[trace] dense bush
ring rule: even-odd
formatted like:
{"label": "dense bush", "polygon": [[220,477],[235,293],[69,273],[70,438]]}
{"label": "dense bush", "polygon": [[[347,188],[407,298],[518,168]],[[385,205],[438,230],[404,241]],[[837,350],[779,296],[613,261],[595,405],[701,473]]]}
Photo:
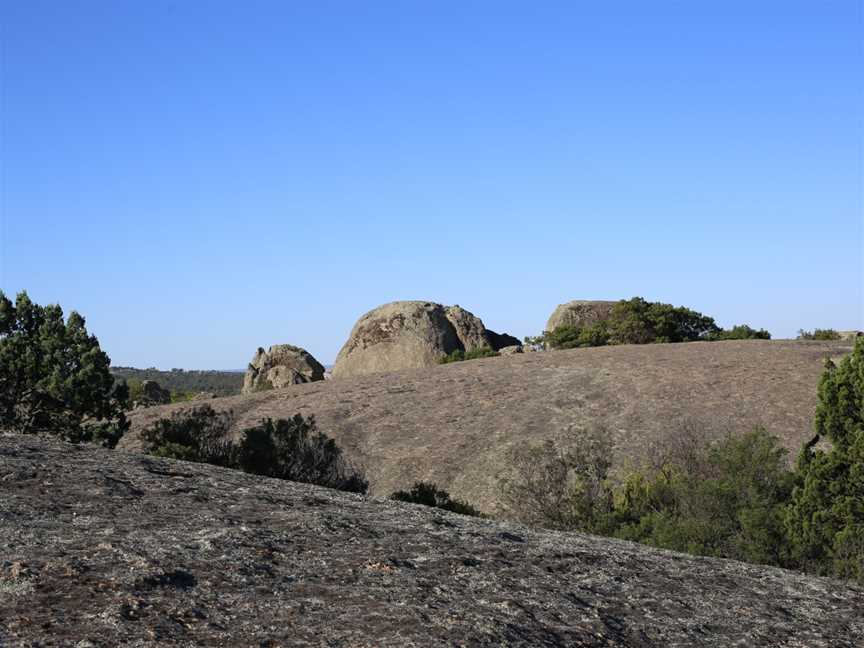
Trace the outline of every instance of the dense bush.
{"label": "dense bush", "polygon": [[498,352],[488,347],[481,347],[470,351],[465,351],[458,349],[443,357],[439,362],[443,364],[489,357],[494,357],[499,355]]}
{"label": "dense bush", "polygon": [[[709,443],[696,434],[676,436],[647,463],[614,479],[610,474],[610,446],[601,431],[584,435],[576,446],[565,449],[550,441],[540,446],[524,446],[514,451],[512,475],[502,483],[509,516],[528,524],[607,535],[667,549],[805,570],[864,582],[864,340],[856,346],[856,355],[828,372],[821,383],[816,437],[804,447],[796,472],[787,469],[786,452],[764,428],[757,428],[743,435],[728,435]],[[833,443],[829,451],[815,447],[823,435]]]}
{"label": "dense bush", "polygon": [[[795,558],[804,568],[821,573],[864,580],[864,339],[858,339],[851,355],[845,356],[837,367],[829,360],[819,386],[819,398],[815,418],[815,436],[803,448],[797,461],[798,481],[785,519]],[[826,449],[819,447],[820,441],[831,445]]]}
{"label": "dense bush", "polygon": [[236,464],[236,449],[229,436],[233,421],[231,412],[217,411],[207,404],[192,409],[175,412],[168,418],[161,418],[140,433],[145,451],[152,455],[234,468]]}
{"label": "dense bush", "polygon": [[122,381],[116,382],[109,370],[110,360],[100,347],[97,338],[87,332],[84,317],[73,311],[65,321],[60,305],[40,306],[32,302],[24,291],[18,294],[14,304],[0,290],[0,427],[21,433],[48,433],[72,442],[94,441],[113,448],[128,426],[124,414],[128,401],[128,390]]}
{"label": "dense bush", "polygon": [[141,433],[146,452],[154,455],[217,465],[268,477],[310,483],[351,492],[366,493],[368,482],[362,472],[354,467],[345,459],[336,443],[318,430],[313,417],[305,418],[298,414],[290,419],[264,419],[260,425],[244,429],[238,442],[231,441],[229,435],[233,422],[231,413],[218,412],[207,404],[196,408],[175,413],[169,418],[161,419]]}
{"label": "dense bush", "polygon": [[451,497],[447,491],[439,488],[434,484],[419,481],[415,483],[410,491],[397,491],[391,495],[390,499],[438,508],[469,516],[481,516],[480,512],[469,504]]}
{"label": "dense bush", "polygon": [[638,344],[721,340],[734,339],[770,339],[770,334],[764,330],[756,330],[746,325],[738,325],[729,330],[722,330],[712,318],[684,307],[678,307],[658,302],[649,302],[639,296],[628,300],[621,300],[613,306],[607,318],[588,326],[561,326],[540,336],[526,338],[526,344],[541,344],[554,349],[563,349],[623,344]]}
{"label": "dense bush", "polygon": [[817,340],[832,341],[841,339],[841,336],[839,332],[833,329],[818,329],[818,328],[811,332],[801,329],[798,333],[798,339],[805,340]]}
{"label": "dense bush", "polygon": [[614,481],[610,475],[610,447],[602,432],[584,435],[576,446],[565,451],[549,441],[544,446],[521,448],[514,459],[515,476],[503,484],[510,513],[524,523],[612,536],[673,550],[771,564],[789,565],[783,525],[783,508],[792,490],[793,475],[786,467],[785,452],[764,429],[758,428],[742,436],[729,435],[711,444],[696,440],[667,446],[660,454],[660,462],[654,466],[644,466]]}
{"label": "dense bush", "polygon": [[710,341],[733,340],[758,339],[771,340],[771,335],[767,330],[763,329],[756,330],[747,325],[737,325],[732,328],[711,333],[706,337]]}

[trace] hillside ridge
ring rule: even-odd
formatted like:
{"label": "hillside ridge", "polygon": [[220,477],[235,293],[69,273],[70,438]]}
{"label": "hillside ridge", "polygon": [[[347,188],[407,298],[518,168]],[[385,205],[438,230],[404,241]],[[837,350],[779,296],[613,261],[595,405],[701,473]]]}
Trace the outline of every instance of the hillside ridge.
{"label": "hillside ridge", "polygon": [[[420,479],[437,483],[455,496],[492,513],[500,507],[500,477],[507,472],[509,450],[523,441],[538,442],[551,439],[577,444],[580,434],[595,425],[604,428],[613,439],[618,464],[641,459],[654,443],[673,437],[685,425],[703,426],[707,433],[744,432],[761,423],[794,455],[810,434],[818,381],[827,357],[839,357],[851,350],[849,342],[817,342],[748,340],[602,347],[489,358],[419,369],[341,378],[208,402],[215,407],[234,411],[236,429],[257,424],[264,417],[287,417],[298,413],[315,416],[322,431],[336,439],[350,458],[366,468],[373,494],[389,494]],[[132,430],[120,444],[125,449],[138,450],[137,431],[159,418],[190,405],[182,404],[138,410],[131,414]]]}

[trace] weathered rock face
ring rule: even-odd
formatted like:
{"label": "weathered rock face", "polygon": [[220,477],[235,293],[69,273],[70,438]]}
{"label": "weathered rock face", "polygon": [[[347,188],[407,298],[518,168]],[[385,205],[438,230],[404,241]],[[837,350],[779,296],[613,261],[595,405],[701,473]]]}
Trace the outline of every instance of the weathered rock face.
{"label": "weathered rock face", "polygon": [[486,329],[480,318],[459,306],[449,306],[444,309],[446,318],[454,328],[457,337],[461,343],[464,351],[472,351],[481,348],[491,346],[489,342]]}
{"label": "weathered rock face", "polygon": [[141,383],[141,397],[136,404],[142,406],[149,406],[163,404],[171,403],[171,395],[170,391],[161,387],[156,381],[150,380],[146,380]]}
{"label": "weathered rock face", "polygon": [[457,305],[448,307],[433,302],[413,301],[400,301],[383,305],[365,314],[354,326],[348,340],[339,352],[332,373],[334,377],[342,377],[437,365],[442,357],[458,350],[469,351],[484,347],[497,349],[519,341],[511,336],[498,334],[488,330],[479,318]]}
{"label": "weathered rock face", "polygon": [[613,307],[618,302],[612,301],[599,301],[575,300],[557,306],[548,320],[545,330],[552,331],[561,326],[583,327],[588,326],[608,317]]}
{"label": "weathered rock face", "polygon": [[268,351],[259,348],[249,365],[245,374],[242,393],[250,393],[271,388],[279,389],[285,386],[323,380],[325,371],[323,366],[310,354],[305,350],[295,346],[285,344],[271,346]]}
{"label": "weathered rock face", "polygon": [[197,464],[22,437],[0,436],[0,646],[374,646],[384,648],[410,646],[573,646],[649,648],[718,646],[848,648],[864,646],[864,587],[726,560],[692,557],[605,538],[530,529],[388,500],[374,499]]}

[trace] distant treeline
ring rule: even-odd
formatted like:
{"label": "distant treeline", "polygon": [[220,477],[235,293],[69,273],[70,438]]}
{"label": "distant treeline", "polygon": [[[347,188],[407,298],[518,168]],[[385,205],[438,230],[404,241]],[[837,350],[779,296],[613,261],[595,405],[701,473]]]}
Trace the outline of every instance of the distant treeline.
{"label": "distant treeline", "polygon": [[156,381],[160,386],[174,393],[195,394],[201,392],[211,392],[219,396],[225,396],[239,394],[243,383],[243,373],[239,371],[195,370],[172,369],[168,371],[164,371],[153,368],[143,369],[128,367],[111,367],[110,371],[115,377],[124,378],[127,382],[150,380]]}

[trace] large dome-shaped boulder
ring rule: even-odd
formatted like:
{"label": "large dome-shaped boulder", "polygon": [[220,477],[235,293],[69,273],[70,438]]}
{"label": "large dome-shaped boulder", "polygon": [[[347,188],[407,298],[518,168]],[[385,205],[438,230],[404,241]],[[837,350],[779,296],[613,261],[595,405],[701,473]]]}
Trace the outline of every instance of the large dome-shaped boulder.
{"label": "large dome-shaped boulder", "polygon": [[446,307],[438,303],[419,301],[399,301],[380,306],[362,316],[354,326],[348,340],[338,354],[332,373],[334,377],[339,377],[430,366],[439,363],[442,357],[458,350],[469,351],[488,346],[495,350],[513,342],[514,338],[489,331],[478,317],[458,306]]}
{"label": "large dome-shaped boulder", "polygon": [[591,326],[601,320],[608,318],[617,301],[603,301],[575,300],[557,306],[548,320],[545,330],[550,332],[562,326],[579,327]]}
{"label": "large dome-shaped boulder", "polygon": [[284,344],[271,346],[268,351],[259,348],[245,372],[242,393],[248,393],[273,388],[280,388],[291,385],[324,380],[324,367],[310,354],[304,349],[291,345]]}

